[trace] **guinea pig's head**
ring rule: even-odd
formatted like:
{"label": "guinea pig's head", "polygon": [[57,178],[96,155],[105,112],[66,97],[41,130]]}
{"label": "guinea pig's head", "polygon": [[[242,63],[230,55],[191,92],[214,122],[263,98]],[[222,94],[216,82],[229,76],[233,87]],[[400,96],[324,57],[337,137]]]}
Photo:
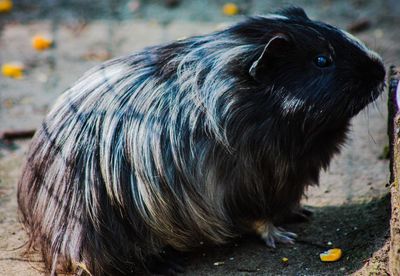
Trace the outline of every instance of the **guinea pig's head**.
{"label": "guinea pig's head", "polygon": [[[259,51],[249,63],[249,75],[257,84],[261,91],[268,93],[268,97],[273,97],[280,106],[280,113],[286,116],[304,114],[305,118],[316,121],[325,121],[331,124],[346,122],[379,96],[384,87],[385,69],[379,55],[369,49],[360,41],[348,33],[325,23],[310,20],[301,8],[290,8],[272,16],[261,17],[257,20],[265,20],[265,32],[258,47]],[[262,24],[258,22],[260,29]]]}

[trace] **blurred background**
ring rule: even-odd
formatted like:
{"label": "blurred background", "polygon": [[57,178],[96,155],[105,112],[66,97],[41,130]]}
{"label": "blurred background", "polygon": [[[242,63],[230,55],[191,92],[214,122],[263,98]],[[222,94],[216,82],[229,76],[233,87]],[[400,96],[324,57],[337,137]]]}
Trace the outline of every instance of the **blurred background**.
{"label": "blurred background", "polygon": [[[0,88],[6,84],[9,90],[20,92],[9,95],[1,94],[2,107],[0,116],[13,115],[21,126],[26,127],[40,123],[43,115],[56,97],[84,72],[95,64],[107,59],[132,52],[146,46],[170,41],[188,36],[210,32],[225,27],[250,15],[265,14],[286,6],[294,5],[303,7],[311,18],[326,21],[357,34],[372,48],[382,54],[386,63],[399,63],[399,47],[394,43],[397,39],[396,32],[399,21],[399,6],[396,0],[369,1],[365,0],[332,0],[310,1],[245,0],[229,2],[220,0],[101,0],[97,1],[83,0],[45,0],[41,1],[19,0],[0,0],[0,64],[19,65],[23,70],[20,82],[3,75],[0,81]],[[35,47],[33,40],[38,38],[50,39],[51,47],[43,49]],[[10,118],[2,122],[1,127],[8,128],[17,123]],[[21,110],[14,105],[33,103],[34,111],[26,106]],[[20,120],[28,114],[29,120]]]}
{"label": "blurred background", "polygon": [[[220,0],[61,0],[0,0],[0,135],[0,183],[0,275],[41,275],[41,259],[37,256],[33,256],[34,261],[21,257],[21,247],[26,240],[25,233],[18,222],[15,195],[15,187],[30,140],[5,139],[4,133],[25,134],[27,139],[40,123],[57,97],[91,67],[113,57],[130,53],[148,46],[218,30],[251,15],[270,13],[285,6],[294,5],[303,7],[310,18],[327,22],[349,31],[361,39],[371,48],[381,54],[387,67],[393,64],[400,64],[400,40],[399,36],[400,4],[398,0],[305,0],[299,1],[253,0],[224,1]],[[186,275],[345,275],[353,273],[361,275],[389,275],[386,270],[389,216],[387,143],[386,130],[386,98],[384,94],[381,99],[353,120],[352,133],[340,156],[334,159],[329,170],[322,175],[320,187],[311,188],[305,201],[315,213],[313,220],[309,223],[287,228],[300,234],[296,245],[273,250],[253,239],[244,239],[227,246],[215,249],[201,249],[189,258]],[[319,262],[319,252],[332,247],[343,248],[344,256],[339,262],[328,264]]]}
{"label": "blurred background", "polygon": [[[326,21],[359,35],[369,46],[382,55],[387,64],[399,63],[400,51],[398,45],[397,27],[399,23],[400,13],[399,5],[396,0],[332,0],[310,1],[244,0],[231,2],[220,0],[103,0],[96,1],[84,0],[45,0],[41,1],[21,0],[0,0],[0,65],[15,65],[23,69],[21,79],[17,81],[4,73],[0,78],[1,118],[9,117],[1,122],[0,129],[13,127],[16,123],[22,127],[31,127],[39,124],[48,107],[62,91],[90,67],[104,60],[140,49],[146,46],[166,42],[193,35],[206,33],[223,28],[250,15],[269,13],[286,6],[294,5],[303,7],[311,18]],[[32,41],[37,38],[50,40],[49,48],[41,48],[46,41]],[[8,91],[15,91],[8,93],[4,91],[6,85]]]}

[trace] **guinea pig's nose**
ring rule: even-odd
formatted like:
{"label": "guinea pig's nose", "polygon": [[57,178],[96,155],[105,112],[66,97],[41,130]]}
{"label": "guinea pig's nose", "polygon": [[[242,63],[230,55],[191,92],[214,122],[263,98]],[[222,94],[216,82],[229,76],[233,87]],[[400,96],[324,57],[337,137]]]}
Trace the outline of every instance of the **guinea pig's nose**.
{"label": "guinea pig's nose", "polygon": [[374,80],[376,80],[380,82],[384,81],[385,76],[386,72],[385,73],[385,68],[381,61],[377,60],[376,61],[374,60],[372,64],[370,73]]}
{"label": "guinea pig's nose", "polygon": [[385,69],[381,61],[377,59],[364,59],[363,61],[356,65],[355,71],[356,70],[356,74],[360,76],[363,80],[374,85],[377,83],[380,83],[384,81],[385,75]]}

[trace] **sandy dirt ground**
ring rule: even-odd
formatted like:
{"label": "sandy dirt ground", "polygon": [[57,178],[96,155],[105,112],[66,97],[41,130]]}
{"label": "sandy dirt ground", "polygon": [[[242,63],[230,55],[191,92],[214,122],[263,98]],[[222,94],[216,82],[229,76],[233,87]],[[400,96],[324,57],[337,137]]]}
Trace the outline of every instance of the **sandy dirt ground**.
{"label": "sandy dirt ground", "polygon": [[[224,247],[204,248],[186,255],[186,275],[350,275],[388,275],[385,267],[389,224],[390,203],[388,181],[388,161],[382,157],[387,144],[386,127],[386,97],[382,96],[375,104],[370,106],[353,120],[351,134],[341,153],[333,161],[328,171],[322,174],[319,187],[312,187],[303,202],[315,213],[310,223],[285,226],[299,235],[295,245],[281,245],[276,249],[267,248],[263,243],[253,237],[243,237]],[[28,68],[25,79],[17,80],[0,77],[0,131],[11,129],[29,129],[37,127],[56,98],[84,72],[89,68],[107,58],[128,53],[146,46],[173,40],[192,35],[210,32],[241,19],[242,15],[232,18],[223,17],[220,12],[222,1],[185,1],[173,10],[156,1],[143,1],[137,8],[132,1],[113,1],[110,7],[107,1],[98,1],[102,4],[94,12],[89,1],[71,1],[71,5],[60,4],[56,1],[43,1],[43,5],[36,6],[26,1],[16,1],[15,11],[11,15],[0,17],[0,63],[17,60],[25,63]],[[18,221],[16,197],[16,185],[30,140],[12,141],[0,140],[0,275],[43,275],[41,258],[34,254],[28,257],[21,254],[27,237]],[[400,63],[399,39],[396,35],[396,12],[390,8],[391,1],[357,1],[296,1],[297,5],[304,6],[311,16],[345,28],[355,21],[367,18],[371,27],[357,35],[367,44],[382,55],[387,66]],[[282,6],[277,1],[237,1],[244,14],[264,13]],[[41,53],[35,52],[30,45],[30,37],[38,32],[52,34],[57,43],[54,49]],[[334,263],[321,263],[318,254],[331,247],[339,247],[344,251],[343,259]],[[287,263],[281,262],[284,257],[289,259]]]}

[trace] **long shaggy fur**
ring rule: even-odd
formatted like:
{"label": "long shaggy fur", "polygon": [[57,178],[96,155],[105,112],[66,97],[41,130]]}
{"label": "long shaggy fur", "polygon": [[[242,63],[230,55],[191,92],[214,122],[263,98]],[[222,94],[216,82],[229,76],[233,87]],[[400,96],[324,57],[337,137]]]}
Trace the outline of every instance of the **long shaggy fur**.
{"label": "long shaggy fur", "polygon": [[[378,58],[343,32],[325,24],[309,20],[300,9],[291,9],[274,16],[253,17],[226,30],[154,47],[104,63],[88,72],[60,97],[34,137],[18,188],[18,199],[22,220],[28,231],[31,246],[40,247],[47,267],[52,275],[61,267],[70,272],[78,266],[95,275],[129,274],[148,255],[157,255],[162,247],[167,245],[180,250],[188,250],[202,243],[221,244],[246,231],[250,231],[252,222],[261,219],[276,223],[297,208],[306,186],[318,183],[319,169],[327,167],[332,156],[344,140],[350,119],[380,93],[381,74],[373,80],[365,70],[375,71],[384,70]],[[290,36],[293,48],[271,65],[275,70],[265,72],[265,81],[254,80],[248,73],[252,64],[261,54],[268,41],[278,32]],[[319,69],[304,67],[300,61],[309,59],[307,53],[320,50],[328,45],[334,50],[338,60],[334,71],[315,73]],[[361,66],[365,75],[360,74]]]}

